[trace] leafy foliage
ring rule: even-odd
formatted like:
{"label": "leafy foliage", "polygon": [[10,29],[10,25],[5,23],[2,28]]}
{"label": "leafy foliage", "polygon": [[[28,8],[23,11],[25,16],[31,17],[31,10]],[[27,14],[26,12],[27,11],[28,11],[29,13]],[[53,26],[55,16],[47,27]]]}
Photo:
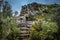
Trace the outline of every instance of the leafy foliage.
{"label": "leafy foliage", "polygon": [[[2,24],[0,24],[0,31],[1,29],[0,34],[1,32],[0,36],[1,34],[0,39],[2,40],[3,39],[7,39],[5,38],[9,39],[10,40],[9,37],[10,38],[9,36],[11,36],[11,37],[11,40],[12,40],[12,39],[14,40],[15,40],[15,39],[12,38],[17,38],[16,37],[20,32],[19,28],[17,28],[17,26],[14,20],[12,19],[14,18],[5,18],[7,19],[2,18],[1,21]],[[11,35],[14,35],[16,35],[14,36]],[[8,37],[8,38],[7,38],[7,37]]]}
{"label": "leafy foliage", "polygon": [[5,5],[1,7],[3,7],[1,14],[0,12],[0,40],[19,40],[19,37],[20,29],[19,29],[17,24],[16,21],[12,15],[12,13],[10,5],[7,1],[5,3],[5,0],[3,5]]}
{"label": "leafy foliage", "polygon": [[25,19],[28,21],[34,21],[35,19],[33,15],[31,14]]}
{"label": "leafy foliage", "polygon": [[11,17],[12,16],[12,12],[10,4],[6,1],[5,2],[3,5],[3,16],[5,17],[9,17],[7,16]]}
{"label": "leafy foliage", "polygon": [[[38,26],[35,22],[35,25],[30,28],[30,36],[31,40],[45,40],[48,36],[49,40],[55,39],[53,35],[53,33],[56,33],[58,29],[58,27],[56,23],[52,22],[45,22],[47,23],[42,23],[41,25],[41,22]],[[35,27],[36,27],[36,28],[35,29]],[[36,31],[36,29],[37,29],[37,30]],[[48,39],[47,38],[47,40],[48,40]]]}

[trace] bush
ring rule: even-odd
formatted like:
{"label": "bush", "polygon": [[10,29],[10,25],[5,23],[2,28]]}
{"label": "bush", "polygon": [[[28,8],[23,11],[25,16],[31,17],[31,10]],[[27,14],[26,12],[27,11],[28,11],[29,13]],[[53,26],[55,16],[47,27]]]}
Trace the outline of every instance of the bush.
{"label": "bush", "polygon": [[[54,33],[57,33],[58,27],[57,24],[55,22],[46,22],[46,23],[39,24],[39,26],[36,23],[35,26],[33,26],[30,28],[30,38],[31,40],[45,40],[46,38],[47,40],[52,40],[55,39],[53,35]],[[37,27],[39,30],[36,30],[36,28],[35,27]],[[37,25],[37,26],[36,25]],[[33,30],[34,29],[34,30]],[[47,38],[48,38],[48,39]]]}
{"label": "bush", "polygon": [[20,36],[18,36],[20,32],[20,29],[18,28],[16,23],[13,17],[9,18],[1,18],[0,25],[0,40],[6,40],[4,39],[9,40],[15,40],[19,38],[16,38]]}

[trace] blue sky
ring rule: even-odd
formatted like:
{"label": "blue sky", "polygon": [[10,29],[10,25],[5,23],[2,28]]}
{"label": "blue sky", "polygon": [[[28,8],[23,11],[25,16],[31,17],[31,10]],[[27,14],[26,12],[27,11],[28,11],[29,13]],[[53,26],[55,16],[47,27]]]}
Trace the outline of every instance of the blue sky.
{"label": "blue sky", "polygon": [[60,4],[60,0],[7,0],[11,5],[12,6],[12,10],[15,11],[20,11],[21,10],[21,6],[24,5],[34,2],[45,4],[57,3]]}

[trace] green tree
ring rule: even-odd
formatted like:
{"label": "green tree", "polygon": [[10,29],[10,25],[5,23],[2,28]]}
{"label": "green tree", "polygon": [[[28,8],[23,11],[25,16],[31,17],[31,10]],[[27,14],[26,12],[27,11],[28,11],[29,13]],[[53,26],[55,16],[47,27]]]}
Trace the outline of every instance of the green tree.
{"label": "green tree", "polygon": [[3,16],[6,17],[11,17],[12,16],[12,12],[10,4],[6,1],[5,0],[5,4],[3,6]]}
{"label": "green tree", "polygon": [[0,11],[1,13],[3,2],[3,0],[0,0]]}
{"label": "green tree", "polygon": [[15,21],[14,18],[10,17],[12,18],[2,18],[0,24],[0,40],[1,40],[5,39],[3,40],[7,39],[10,40],[14,40],[18,39],[19,36],[18,36],[20,32],[20,30],[17,26]]}
{"label": "green tree", "polygon": [[5,3],[2,10],[4,11],[1,13],[2,15],[0,18],[0,40],[20,40],[18,38],[20,37],[18,36],[20,32],[20,29],[19,29],[17,24],[16,21],[12,15],[12,13],[10,5],[8,2],[3,2]]}
{"label": "green tree", "polygon": [[55,8],[53,12],[56,13],[52,16],[52,20],[58,23],[59,28],[60,26],[60,8],[56,8],[56,10]]}
{"label": "green tree", "polygon": [[53,12],[54,13],[56,14],[53,14],[52,19],[52,21],[56,22],[58,25],[59,29],[57,35],[58,40],[60,40],[60,8],[55,8]]}

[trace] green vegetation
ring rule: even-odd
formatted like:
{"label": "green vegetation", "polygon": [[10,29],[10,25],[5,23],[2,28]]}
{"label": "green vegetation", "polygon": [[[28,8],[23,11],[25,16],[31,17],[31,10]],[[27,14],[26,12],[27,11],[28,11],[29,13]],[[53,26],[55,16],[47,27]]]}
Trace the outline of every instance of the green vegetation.
{"label": "green vegetation", "polygon": [[12,17],[10,18],[4,18],[6,19],[2,18],[1,17],[0,26],[0,40],[6,40],[4,39],[9,40],[13,40],[17,39],[18,36],[20,32],[19,28],[17,28],[17,26],[13,18]]}
{"label": "green vegetation", "polygon": [[26,20],[29,21],[34,21],[35,20],[34,16],[30,14],[27,18]]}
{"label": "green vegetation", "polygon": [[[28,14],[29,12],[29,14],[26,19],[26,21],[35,21],[35,23],[31,25],[30,30],[29,28],[30,35],[28,39],[23,39],[26,40],[60,40],[60,5],[59,4],[55,4],[45,5],[36,3],[33,3],[29,4],[24,6],[26,7],[23,6],[21,11],[21,15],[24,15],[25,13]],[[2,6],[3,8],[1,13],[1,10],[0,13],[0,40],[19,40],[20,30],[20,28],[18,28],[18,24],[16,23],[15,16],[16,16],[18,12],[16,11],[14,16],[12,16],[13,13],[12,12],[10,4],[6,1],[4,3],[3,1],[1,2],[2,4],[0,4],[0,8]],[[30,10],[27,10],[27,6],[28,8]],[[30,5],[30,6],[29,7],[29,5]],[[23,25],[23,24],[22,23],[22,25]],[[3,6],[2,5],[3,4]]]}
{"label": "green vegetation", "polygon": [[[40,26],[35,23],[35,25],[38,25],[36,26],[32,26],[30,29],[30,39],[33,40],[56,40],[56,39],[53,34],[57,32],[58,28],[57,24],[53,22],[48,22],[40,24]],[[34,29],[34,30],[33,31],[33,29]]]}
{"label": "green vegetation", "polygon": [[33,40],[57,40],[58,38],[57,39],[56,35],[58,32],[58,27],[57,23],[52,21],[51,19],[52,18],[48,16],[50,14],[47,14],[47,16],[45,14],[44,16],[40,15],[41,16],[37,15],[37,16],[35,14],[35,17],[39,19],[38,20],[37,23],[36,21],[34,25],[33,23],[29,31],[30,33],[30,38],[28,39]]}
{"label": "green vegetation", "polygon": [[19,25],[16,23],[16,21],[12,15],[12,13],[10,5],[7,1],[5,2],[3,2],[3,6],[1,7],[3,7],[2,12],[0,10],[0,40],[19,40],[19,36],[20,30],[17,26]]}
{"label": "green vegetation", "polygon": [[[34,12],[32,12],[34,15],[31,14],[31,15],[28,16],[28,19],[29,19],[28,21],[30,20],[31,21],[33,20],[33,21],[37,21],[34,24],[32,24],[32,26],[30,27],[29,32],[30,32],[30,36],[29,39],[26,40],[60,40],[60,11],[59,10],[60,10],[60,5],[58,4],[43,5],[43,4],[32,3],[28,5],[25,5],[29,7],[29,5],[31,5],[33,7],[33,10],[32,11],[34,11]],[[35,11],[39,11],[36,14]],[[29,8],[31,12],[31,9]],[[25,10],[26,8],[24,8]],[[23,12],[22,13],[23,14]],[[23,8],[22,9],[23,9]],[[31,16],[32,15],[32,16]],[[34,19],[34,20],[33,19]]]}

